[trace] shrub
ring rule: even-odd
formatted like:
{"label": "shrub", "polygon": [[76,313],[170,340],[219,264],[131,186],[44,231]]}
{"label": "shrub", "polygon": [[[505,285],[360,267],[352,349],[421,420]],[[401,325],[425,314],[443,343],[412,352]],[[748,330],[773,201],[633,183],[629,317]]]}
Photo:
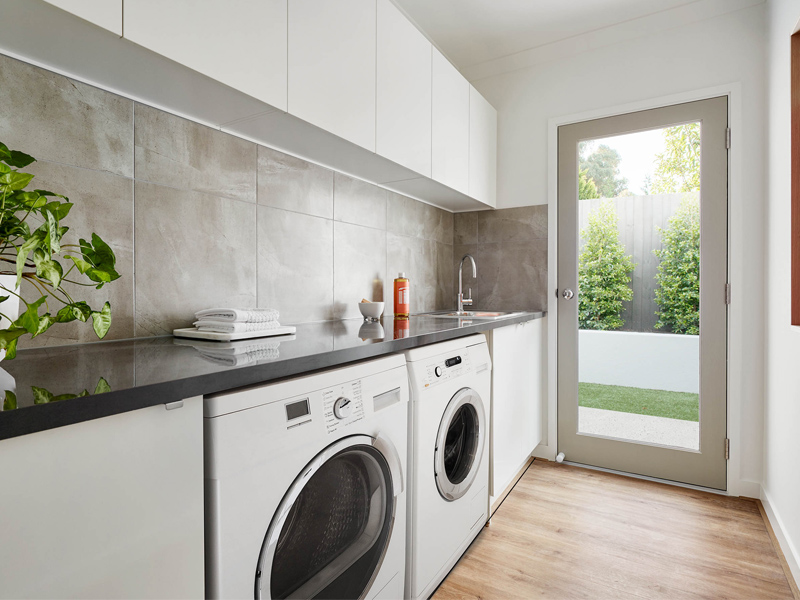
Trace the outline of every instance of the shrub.
{"label": "shrub", "polygon": [[632,300],[633,292],[629,285],[634,267],[633,258],[625,253],[625,249],[619,239],[618,219],[614,202],[609,200],[604,202],[589,215],[587,227],[581,233],[584,243],[579,258],[579,324],[581,329],[613,330],[621,328],[624,322],[620,315],[623,307],[622,302]]}
{"label": "shrub", "polygon": [[655,328],[665,328],[674,333],[699,335],[699,292],[700,226],[699,196],[694,193],[686,193],[677,211],[670,219],[668,229],[662,230],[662,249],[653,251],[660,261],[655,279],[658,285],[655,294],[655,301],[659,308],[655,313],[659,319]]}

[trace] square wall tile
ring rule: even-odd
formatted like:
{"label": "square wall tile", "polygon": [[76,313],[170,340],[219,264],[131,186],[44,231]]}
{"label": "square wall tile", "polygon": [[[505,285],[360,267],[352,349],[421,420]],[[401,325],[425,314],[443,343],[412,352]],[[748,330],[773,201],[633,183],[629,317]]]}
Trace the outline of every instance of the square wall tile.
{"label": "square wall tile", "polygon": [[335,172],[334,177],[334,220],[385,230],[386,226],[387,202],[388,191],[375,185]]}
{"label": "square wall tile", "polygon": [[335,221],[334,226],[334,318],[360,317],[361,313],[356,305],[363,299],[374,301],[387,301],[391,305],[391,293],[387,293],[385,285],[386,277],[386,235],[385,231]]}
{"label": "square wall tile", "polygon": [[256,306],[256,208],[254,204],[137,181],[135,185],[136,301],[136,336],[164,335],[176,328],[190,326],[197,310],[214,307],[234,307],[251,308]]}
{"label": "square wall tile", "polygon": [[332,171],[323,167],[263,146],[258,146],[258,204],[283,209],[326,218],[333,218],[333,187],[334,175]]}
{"label": "square wall tile", "polygon": [[452,213],[393,192],[388,191],[387,231],[396,234],[432,240],[443,243],[453,244],[454,218]]}
{"label": "square wall tile", "polygon": [[454,236],[453,243],[457,245],[460,244],[475,244],[478,240],[478,220],[483,212],[474,212],[454,213]]}
{"label": "square wall tile", "polygon": [[254,203],[256,198],[257,144],[148,106],[137,103],[135,107],[135,179],[171,187]]}
{"label": "square wall tile", "polygon": [[478,242],[482,244],[487,243],[524,243],[540,239],[547,239],[548,229],[547,205],[484,211],[478,213]]}
{"label": "square wall tile", "polygon": [[[61,285],[74,300],[84,300],[94,309],[99,310],[107,300],[112,306],[112,324],[104,340],[130,338],[134,336],[133,304],[134,286],[133,263],[134,242],[133,237],[133,180],[110,173],[39,161],[25,169],[35,175],[31,188],[45,189],[67,196],[74,206],[61,224],[70,228],[62,240],[62,244],[78,244],[79,238],[90,239],[93,232],[99,235],[112,249],[116,257],[116,269],[122,277],[105,285],[99,290],[66,282]],[[32,339],[24,337],[19,347],[33,347],[98,341],[90,320],[85,323],[77,321],[54,325],[45,333]],[[58,259],[66,273],[72,263],[65,255],[81,255],[77,248],[64,248]],[[28,302],[41,295],[28,283],[22,283],[22,295]],[[74,269],[67,279],[83,283],[95,284]],[[63,306],[48,292],[49,313],[53,314]]]}
{"label": "square wall tile", "polygon": [[393,283],[399,272],[405,272],[406,276],[410,282],[410,310],[412,314],[437,310],[437,296],[442,294],[438,291],[436,242],[429,240],[387,233],[387,282],[390,292],[389,299],[386,306],[386,314],[394,313],[393,300]]}
{"label": "square wall tile", "polygon": [[133,177],[133,101],[0,54],[0,140],[13,150],[20,150],[38,159],[108,172],[127,177]]}
{"label": "square wall tile", "polygon": [[280,311],[282,323],[287,324],[330,319],[333,305],[333,224],[331,220],[263,206],[258,206],[258,306],[264,308],[274,308]]}

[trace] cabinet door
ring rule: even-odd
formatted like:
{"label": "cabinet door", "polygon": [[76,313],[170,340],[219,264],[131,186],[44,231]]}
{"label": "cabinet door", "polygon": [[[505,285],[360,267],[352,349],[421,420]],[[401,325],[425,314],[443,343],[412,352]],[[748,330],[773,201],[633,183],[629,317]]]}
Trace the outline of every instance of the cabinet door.
{"label": "cabinet door", "polygon": [[122,27],[122,19],[123,7],[122,0],[45,0],[49,3],[88,21],[106,29],[120,36],[123,34]]}
{"label": "cabinet door", "polygon": [[160,405],[0,441],[0,505],[6,508],[0,512],[0,598],[203,598],[204,592],[203,414],[202,397],[186,400],[183,407],[172,411]]}
{"label": "cabinet door", "polygon": [[223,3],[216,0],[124,0],[124,37],[179,63],[282,110],[286,110],[287,82],[287,0],[227,0]]}
{"label": "cabinet door", "polygon": [[497,112],[481,95],[474,87],[470,86],[469,183],[469,195],[493,207],[496,206],[496,171],[497,149]]}
{"label": "cabinet door", "polygon": [[469,194],[469,163],[470,85],[460,73],[436,48],[432,49],[432,179],[465,194]]}
{"label": "cabinet door", "polygon": [[288,113],[374,152],[376,128],[376,0],[289,0],[288,81]]}
{"label": "cabinet door", "polygon": [[431,44],[389,0],[378,0],[377,9],[377,131],[376,150],[378,154],[426,176],[431,177]]}
{"label": "cabinet door", "polygon": [[541,439],[541,423],[543,379],[542,320],[538,319],[497,329],[492,332],[492,360],[493,366],[492,407],[492,483],[493,497],[499,496],[526,462]]}

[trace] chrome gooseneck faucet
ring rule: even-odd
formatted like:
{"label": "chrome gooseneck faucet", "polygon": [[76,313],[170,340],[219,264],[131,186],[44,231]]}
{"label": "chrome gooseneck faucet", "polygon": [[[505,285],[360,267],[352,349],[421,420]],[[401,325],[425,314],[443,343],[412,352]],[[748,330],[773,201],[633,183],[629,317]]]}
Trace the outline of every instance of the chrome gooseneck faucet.
{"label": "chrome gooseneck faucet", "polygon": [[472,274],[473,278],[477,278],[477,272],[475,260],[470,254],[466,254],[462,259],[459,268],[459,279],[458,302],[458,308],[457,310],[458,314],[467,314],[464,310],[465,305],[470,306],[474,303],[471,297],[471,287],[469,290],[469,298],[465,299],[463,295],[462,278],[463,264],[468,258],[472,264]]}

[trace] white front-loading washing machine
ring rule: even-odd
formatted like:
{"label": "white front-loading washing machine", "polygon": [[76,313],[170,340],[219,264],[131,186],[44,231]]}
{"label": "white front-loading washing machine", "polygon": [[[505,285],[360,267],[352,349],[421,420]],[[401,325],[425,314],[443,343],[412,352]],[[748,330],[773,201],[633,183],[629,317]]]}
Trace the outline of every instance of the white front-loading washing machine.
{"label": "white front-loading washing machine", "polygon": [[307,376],[207,397],[204,406],[206,522],[206,597],[211,598],[376,598],[397,599],[403,597],[405,572],[407,428],[409,391],[406,365],[403,356],[392,356]]}
{"label": "white front-loading washing machine", "polygon": [[431,595],[479,532],[488,519],[489,485],[489,417],[491,385],[491,362],[485,336],[477,335],[406,351],[411,393],[411,431],[409,461],[409,510],[406,584],[406,597],[417,600]]}

